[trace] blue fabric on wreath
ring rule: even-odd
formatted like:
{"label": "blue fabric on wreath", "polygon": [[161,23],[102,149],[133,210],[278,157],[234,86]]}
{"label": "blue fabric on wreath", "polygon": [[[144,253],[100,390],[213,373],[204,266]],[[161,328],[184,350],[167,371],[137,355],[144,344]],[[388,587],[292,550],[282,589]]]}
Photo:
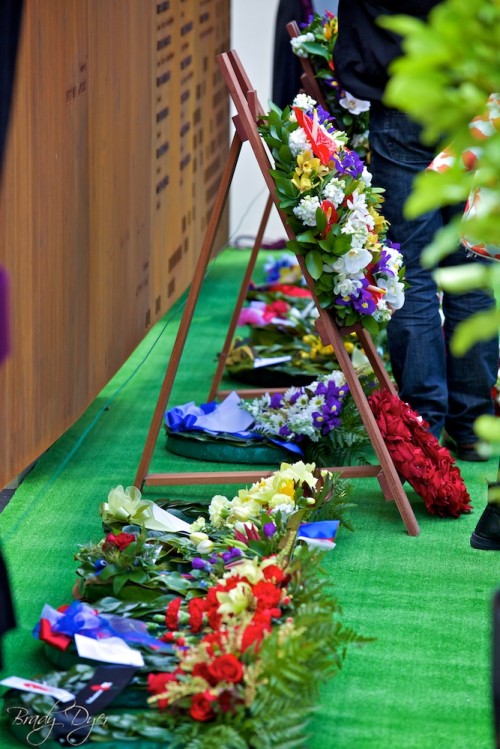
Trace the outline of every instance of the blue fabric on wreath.
{"label": "blue fabric on wreath", "polygon": [[236,392],[232,392],[219,404],[212,402],[198,406],[192,401],[182,406],[177,406],[165,412],[165,422],[168,429],[173,432],[200,431],[212,435],[229,434],[240,439],[261,441],[266,440],[299,455],[303,455],[302,449],[295,443],[268,437],[251,430],[254,420],[250,414],[239,407],[240,399]]}
{"label": "blue fabric on wreath", "polygon": [[[75,634],[80,634],[93,639],[102,639],[110,637],[118,637],[124,640],[129,644],[143,645],[157,651],[168,652],[172,651],[172,645],[159,640],[148,633],[147,624],[140,620],[112,614],[104,614],[98,613],[88,605],[79,601],[73,601],[65,611],[60,611],[47,604],[42,609],[41,617],[49,622],[53,632],[67,635],[74,638]],[[40,621],[33,630],[33,636],[38,639],[40,631]]]}

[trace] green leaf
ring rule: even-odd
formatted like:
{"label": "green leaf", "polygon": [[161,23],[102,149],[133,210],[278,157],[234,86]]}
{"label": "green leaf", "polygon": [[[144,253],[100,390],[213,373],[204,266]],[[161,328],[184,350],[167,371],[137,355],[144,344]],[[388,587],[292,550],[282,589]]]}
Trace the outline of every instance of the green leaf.
{"label": "green leaf", "polygon": [[107,580],[109,579],[118,573],[118,567],[113,564],[109,564],[105,566],[99,574],[98,577],[100,581]]}
{"label": "green leaf", "polygon": [[319,250],[311,250],[306,254],[305,259],[306,267],[308,272],[311,276],[315,280],[319,279],[323,271],[323,263],[321,254]]}
{"label": "green leaf", "polygon": [[372,317],[368,315],[364,315],[361,319],[362,326],[373,336],[377,335],[380,329],[377,321]]}
{"label": "green leaf", "polygon": [[122,574],[120,575],[116,575],[113,579],[113,593],[116,597],[120,592],[126,583],[128,582],[129,578],[127,574]]}
{"label": "green leaf", "polygon": [[323,44],[319,44],[315,42],[305,42],[301,44],[302,48],[310,54],[318,56],[324,58],[328,63],[330,60],[330,55],[328,51]]}
{"label": "green leaf", "polygon": [[296,240],[300,243],[311,244],[317,244],[317,240],[314,233],[310,230],[301,233],[296,236]]}
{"label": "green leaf", "polygon": [[327,219],[325,214],[323,210],[319,207],[318,207],[315,214],[317,230],[319,234],[325,231],[327,224]]}

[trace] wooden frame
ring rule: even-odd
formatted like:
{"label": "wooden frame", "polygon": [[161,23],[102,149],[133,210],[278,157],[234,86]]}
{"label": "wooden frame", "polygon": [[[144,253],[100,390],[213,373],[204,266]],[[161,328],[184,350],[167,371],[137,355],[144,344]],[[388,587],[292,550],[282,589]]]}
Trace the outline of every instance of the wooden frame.
{"label": "wooden frame", "polygon": [[[279,212],[289,239],[294,239],[294,235],[278,205],[273,180],[270,174],[271,162],[257,127],[257,121],[264,113],[235,50],[220,54],[217,59],[237,112],[233,120],[236,128],[208,227],[205,236],[182,318],[156,406],[135,480],[135,485],[141,489],[146,485],[150,486],[231,483],[255,481],[273,472],[243,471],[161,473],[147,473],[162,423],[205,274],[211,255],[218,226],[228,195],[231,182],[243,142],[249,142],[268,188],[269,193]],[[386,500],[394,500],[409,535],[416,536],[420,532],[416,519],[349,356],[343,345],[343,336],[354,332],[365,351],[380,386],[395,394],[395,389],[367,331],[360,325],[340,329],[329,311],[321,309],[314,293],[314,286],[302,258],[298,255],[298,262],[318,308],[317,329],[325,345],[332,345],[373,447],[379,461],[378,465],[328,467],[348,478],[377,477]],[[258,249],[257,242],[252,255],[254,263]],[[258,234],[264,229],[264,217]]]}

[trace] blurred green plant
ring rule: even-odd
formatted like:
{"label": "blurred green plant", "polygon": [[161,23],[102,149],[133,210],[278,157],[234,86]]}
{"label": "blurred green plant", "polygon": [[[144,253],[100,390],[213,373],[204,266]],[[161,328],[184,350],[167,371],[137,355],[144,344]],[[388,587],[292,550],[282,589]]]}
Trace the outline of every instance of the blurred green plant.
{"label": "blurred green plant", "polygon": [[[401,35],[403,55],[394,61],[390,69],[391,76],[384,98],[386,104],[405,112],[422,126],[422,138],[426,143],[436,144],[438,151],[449,146],[459,156],[472,150],[476,158],[473,171],[465,169],[461,158],[457,158],[450,168],[441,172],[427,171],[416,178],[413,191],[405,207],[407,218],[414,218],[429,210],[466,201],[472,189],[479,188],[488,192],[488,201],[479,214],[465,221],[458,219],[435,234],[433,242],[423,251],[422,263],[431,268],[456,248],[458,236],[466,234],[487,245],[500,245],[500,140],[499,119],[493,121],[493,133],[479,142],[470,124],[474,118],[485,113],[489,95],[500,92],[500,68],[498,54],[500,47],[500,0],[445,0],[432,10],[426,22],[404,15],[380,18],[380,24]],[[474,288],[488,289],[500,300],[500,264],[493,261],[487,264],[476,264],[435,271],[435,279],[440,287],[451,292],[460,292]],[[478,341],[490,338],[500,329],[500,312],[498,308],[487,314],[474,315],[457,327],[451,343],[452,352],[460,356]],[[480,438],[500,447],[500,423],[497,418],[484,416],[476,421],[475,430]]]}

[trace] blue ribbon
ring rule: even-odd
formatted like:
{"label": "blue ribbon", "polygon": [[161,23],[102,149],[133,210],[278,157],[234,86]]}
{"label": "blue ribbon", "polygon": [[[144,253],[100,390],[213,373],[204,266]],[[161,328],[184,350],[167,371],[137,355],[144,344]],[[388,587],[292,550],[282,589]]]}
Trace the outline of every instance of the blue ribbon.
{"label": "blue ribbon", "polygon": [[[79,601],[74,601],[66,610],[61,612],[47,605],[43,608],[41,617],[49,621],[53,632],[67,635],[74,638],[75,634],[80,634],[95,639],[102,639],[110,637],[119,637],[127,642],[148,647],[154,650],[170,651],[172,646],[157,639],[149,634],[147,630],[147,624],[143,621],[111,614],[98,614],[89,606]],[[33,631],[33,635],[39,639],[40,626],[38,622]]]}
{"label": "blue ribbon", "polygon": [[269,441],[291,452],[302,456],[303,452],[300,446],[295,443],[265,436],[251,430],[255,420],[250,414],[239,407],[240,397],[233,391],[219,404],[212,402],[203,404],[199,407],[192,402],[168,410],[165,414],[165,421],[168,428],[171,432],[196,431],[201,431],[212,435],[227,434],[246,440]]}
{"label": "blue ribbon", "polygon": [[300,525],[297,537],[306,540],[321,540],[333,542],[340,523],[340,520],[326,520],[324,521],[317,521],[309,523],[305,523]]}

